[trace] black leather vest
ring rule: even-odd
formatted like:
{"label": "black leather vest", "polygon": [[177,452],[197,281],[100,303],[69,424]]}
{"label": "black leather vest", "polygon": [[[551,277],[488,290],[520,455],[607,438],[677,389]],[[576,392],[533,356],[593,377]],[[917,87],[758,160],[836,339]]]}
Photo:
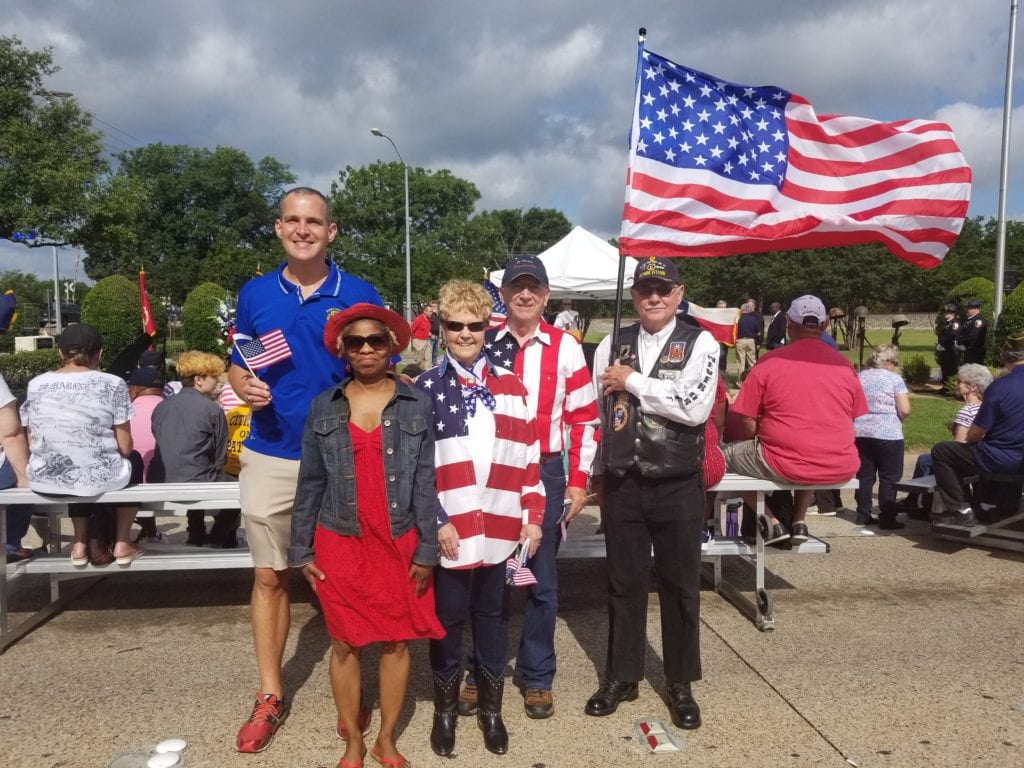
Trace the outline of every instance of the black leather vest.
{"label": "black leather vest", "polygon": [[[701,471],[704,451],[704,425],[686,426],[657,415],[640,413],[639,400],[627,392],[618,392],[611,396],[610,411],[600,443],[605,471],[620,477],[631,469],[637,469],[645,477],[656,479],[687,476]],[[694,344],[701,330],[677,321],[675,329],[663,348],[650,374],[651,378],[675,378],[685,367],[691,356]],[[617,359],[639,371],[638,348],[640,325],[636,324],[620,331]]]}

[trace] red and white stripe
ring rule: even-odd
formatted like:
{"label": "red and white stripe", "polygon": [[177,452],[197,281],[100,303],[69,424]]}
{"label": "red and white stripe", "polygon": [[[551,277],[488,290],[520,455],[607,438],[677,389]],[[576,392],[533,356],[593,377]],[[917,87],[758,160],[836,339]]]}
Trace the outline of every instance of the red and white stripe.
{"label": "red and white stripe", "polygon": [[[514,371],[526,387],[531,411],[536,414],[541,453],[561,453],[565,448],[564,434],[568,429],[569,459],[568,485],[585,489],[599,440],[598,426],[599,418],[596,393],[580,342],[573,336],[541,321],[534,335],[519,351],[514,362]],[[494,343],[496,348],[509,331],[506,327],[499,330]]]}
{"label": "red and white stripe", "polygon": [[[504,562],[518,543],[522,526],[527,523],[540,524],[543,519],[545,496],[539,469],[540,453],[536,436],[536,423],[527,405],[525,388],[512,372],[499,367],[491,367],[485,383],[495,399],[495,438],[492,450],[489,476],[481,483],[476,476],[471,436],[444,437],[435,441],[436,486],[441,505],[459,535],[459,552],[457,560],[441,559],[441,566],[460,569]],[[439,367],[427,372],[417,383],[422,389],[428,379],[434,379],[436,387],[443,386]],[[431,397],[436,407],[448,407]]]}
{"label": "red and white stripe", "polygon": [[789,142],[786,174],[781,188],[729,179],[708,170],[681,169],[632,153],[620,242],[620,254],[636,257],[659,256],[719,256],[774,250],[841,246],[880,241],[897,257],[924,268],[937,267],[958,235],[968,210],[972,175],[948,125],[934,121],[914,120],[886,123],[858,117],[836,116],[817,117],[809,102],[794,94],[784,110]]}
{"label": "red and white stripe", "polygon": [[737,326],[741,311],[738,307],[728,308],[717,307],[713,308],[702,307],[689,301],[687,309],[687,314],[695,319],[702,328],[707,331],[720,343],[734,347],[736,339]]}

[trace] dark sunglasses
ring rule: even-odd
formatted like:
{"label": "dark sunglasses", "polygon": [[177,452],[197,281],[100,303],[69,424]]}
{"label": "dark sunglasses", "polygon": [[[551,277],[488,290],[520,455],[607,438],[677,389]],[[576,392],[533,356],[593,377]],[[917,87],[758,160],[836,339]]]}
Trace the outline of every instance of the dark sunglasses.
{"label": "dark sunglasses", "polygon": [[474,333],[478,333],[486,330],[488,324],[484,321],[477,321],[468,323],[464,323],[456,321],[446,321],[445,326],[448,331],[457,333],[462,331],[465,328]]}
{"label": "dark sunglasses", "polygon": [[634,287],[634,289],[641,297],[648,297],[655,293],[661,297],[665,297],[669,295],[675,290],[676,286],[671,284],[666,283],[660,282],[646,283]]}
{"label": "dark sunglasses", "polygon": [[381,333],[366,336],[352,335],[344,336],[342,341],[345,352],[350,353],[354,353],[360,351],[367,343],[373,350],[378,352],[387,349],[390,344],[390,339],[388,335]]}

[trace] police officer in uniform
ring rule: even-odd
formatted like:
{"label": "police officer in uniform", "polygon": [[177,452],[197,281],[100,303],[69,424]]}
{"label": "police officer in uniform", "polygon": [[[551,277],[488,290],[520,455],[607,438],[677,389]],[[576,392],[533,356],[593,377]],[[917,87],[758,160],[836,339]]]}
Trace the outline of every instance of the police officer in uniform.
{"label": "police officer in uniform", "polygon": [[983,364],[985,356],[987,323],[981,315],[981,302],[976,298],[970,298],[967,303],[967,315],[960,330],[957,340],[960,349],[964,354],[964,364],[973,363]]}
{"label": "police officer in uniform", "polygon": [[608,716],[623,702],[639,698],[638,683],[645,677],[644,659],[652,543],[660,602],[664,669],[672,721],[680,728],[692,729],[701,726],[700,709],[693,696],[690,683],[700,679],[699,624],[701,536],[704,520],[701,463],[704,447],[704,425],[713,407],[720,349],[710,334],[678,320],[675,313],[683,297],[680,279],[673,260],[654,258],[639,261],[631,293],[640,322],[620,331],[613,362],[610,336],[601,342],[595,354],[595,384],[606,399],[601,442],[592,480],[596,492],[603,493],[602,520],[606,537],[609,625],[605,680],[586,704],[587,715]]}
{"label": "police officer in uniform", "polygon": [[946,304],[943,311],[944,322],[937,332],[936,350],[941,371],[941,375],[943,383],[956,374],[959,366],[959,354],[956,347],[958,334],[961,328],[961,323],[958,314],[958,306],[954,303]]}

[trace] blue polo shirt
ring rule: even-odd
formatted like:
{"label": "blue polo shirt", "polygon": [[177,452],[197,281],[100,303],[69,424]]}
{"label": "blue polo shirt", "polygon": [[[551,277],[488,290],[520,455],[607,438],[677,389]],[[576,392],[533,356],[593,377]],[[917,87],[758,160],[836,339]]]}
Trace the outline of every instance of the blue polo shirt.
{"label": "blue polo shirt", "polygon": [[973,423],[986,431],[983,440],[975,445],[977,465],[985,472],[1014,474],[1024,472],[1024,365],[1016,365],[1008,374],[996,379],[985,391],[982,404]]}
{"label": "blue polo shirt", "polygon": [[[361,302],[384,305],[375,288],[367,282],[344,272],[328,261],[329,274],[317,291],[303,299],[299,287],[283,277],[284,261],[274,272],[252,279],[241,288],[238,301],[236,326],[239,333],[255,337],[277,329],[282,331],[292,352],[292,357],[256,372],[271,388],[271,403],[265,408],[253,412],[246,448],[269,456],[299,460],[301,453],[301,439],[308,410],[314,397],[339,383],[345,377],[345,362],[329,354],[323,343],[324,328],[329,315]],[[237,350],[232,349],[231,361],[242,368],[246,367]]]}

